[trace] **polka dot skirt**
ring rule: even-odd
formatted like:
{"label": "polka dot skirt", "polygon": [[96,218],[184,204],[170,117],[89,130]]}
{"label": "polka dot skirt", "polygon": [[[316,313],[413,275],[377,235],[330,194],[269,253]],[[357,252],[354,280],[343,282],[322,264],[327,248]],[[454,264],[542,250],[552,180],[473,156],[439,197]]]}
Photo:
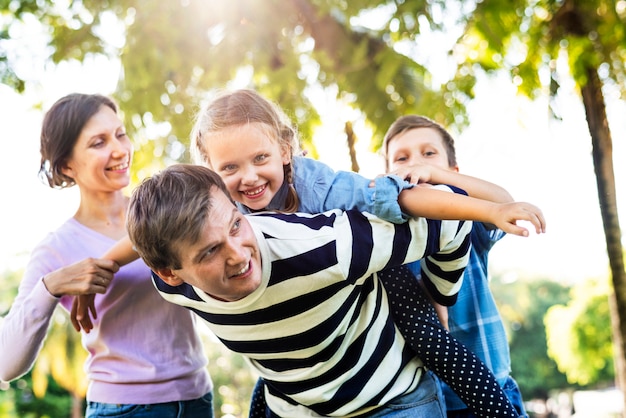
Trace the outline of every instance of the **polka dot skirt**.
{"label": "polka dot skirt", "polygon": [[266,404],[264,392],[264,387],[263,380],[259,379],[256,384],[253,391],[250,406],[249,418],[266,418],[272,415],[268,415],[266,414],[271,411],[266,410]]}
{"label": "polka dot skirt", "polygon": [[454,391],[477,417],[494,418],[519,416],[497,382],[493,374],[484,363],[448,332],[439,321],[434,308],[411,272],[405,267],[391,268],[379,273],[379,278],[385,287],[395,323],[407,342],[423,362],[425,366],[431,370]]}

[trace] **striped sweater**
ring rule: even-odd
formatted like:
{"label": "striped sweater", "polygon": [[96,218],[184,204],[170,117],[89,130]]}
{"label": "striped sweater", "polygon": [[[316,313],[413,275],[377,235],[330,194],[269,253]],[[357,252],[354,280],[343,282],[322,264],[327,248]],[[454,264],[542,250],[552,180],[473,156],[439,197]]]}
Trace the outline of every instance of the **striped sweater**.
{"label": "striped sweater", "polygon": [[256,234],[262,261],[263,282],[251,295],[234,302],[217,301],[199,289],[186,284],[170,287],[153,274],[156,287],[166,300],[191,309],[206,321],[213,332],[230,349],[243,355],[267,384],[266,400],[270,409],[280,416],[350,416],[365,413],[415,389],[423,371],[423,364],[410,350],[392,321],[385,292],[375,274],[384,268],[422,259],[422,271],[444,296],[453,297],[461,285],[462,272],[467,263],[471,222],[455,221],[435,221],[419,218],[403,224],[388,223],[366,213],[335,210],[316,215],[263,213],[247,216]]}

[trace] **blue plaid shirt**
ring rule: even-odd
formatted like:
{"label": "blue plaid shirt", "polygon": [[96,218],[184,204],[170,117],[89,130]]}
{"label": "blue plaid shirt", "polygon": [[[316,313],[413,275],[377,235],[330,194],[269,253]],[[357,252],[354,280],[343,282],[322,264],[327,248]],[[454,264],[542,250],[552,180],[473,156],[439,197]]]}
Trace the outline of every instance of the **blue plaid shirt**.
{"label": "blue plaid shirt", "polygon": [[[487,229],[483,223],[474,222],[471,234],[472,248],[468,265],[465,271],[464,280],[458,295],[456,303],[448,308],[449,318],[449,327],[451,334],[464,344],[481,359],[494,374],[502,387],[511,371],[511,365],[508,341],[504,326],[489,286],[488,271],[488,254],[493,245],[506,234],[500,229]],[[466,409],[465,405],[448,386],[442,383],[447,409],[451,410]],[[419,263],[413,263],[408,266],[417,277],[420,273]]]}

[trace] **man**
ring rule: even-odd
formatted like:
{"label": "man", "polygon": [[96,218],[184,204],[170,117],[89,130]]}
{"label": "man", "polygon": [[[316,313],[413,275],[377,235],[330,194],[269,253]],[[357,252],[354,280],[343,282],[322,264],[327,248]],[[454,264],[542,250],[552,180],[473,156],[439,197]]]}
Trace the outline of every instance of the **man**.
{"label": "man", "polygon": [[422,269],[445,295],[452,296],[459,287],[461,274],[467,262],[470,222],[415,219],[397,226],[364,213],[333,211],[317,215],[264,213],[244,216],[236,208],[219,176],[203,166],[174,165],[142,183],[132,195],[128,218],[129,236],[137,251],[154,272],[154,283],[165,299],[191,309],[208,322],[210,328],[226,346],[246,357],[265,382],[267,405],[276,416],[354,416],[445,417],[436,382],[431,375],[424,372],[422,362],[410,351],[393,323],[384,290],[376,278],[376,272],[386,267],[422,259]]}

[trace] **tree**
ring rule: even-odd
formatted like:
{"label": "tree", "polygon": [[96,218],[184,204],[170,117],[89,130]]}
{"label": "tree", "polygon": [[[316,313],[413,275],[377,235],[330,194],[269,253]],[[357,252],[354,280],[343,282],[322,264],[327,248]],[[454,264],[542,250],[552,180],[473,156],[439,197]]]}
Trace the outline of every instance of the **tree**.
{"label": "tree", "polygon": [[626,47],[626,11],[623,1],[588,0],[518,0],[512,1],[492,0],[477,3],[475,10],[467,20],[464,32],[458,44],[457,52],[463,52],[459,72],[465,76],[479,68],[489,71],[503,68],[509,71],[520,92],[532,97],[545,93],[541,81],[542,71],[550,74],[549,93],[554,96],[558,93],[563,61],[567,63],[565,72],[573,78],[579,89],[585,110],[592,143],[592,152],[601,211],[611,271],[613,290],[610,296],[610,302],[619,386],[626,393],[626,277],[621,240],[622,235],[618,217],[612,153],[612,140],[606,113],[603,89],[614,88],[623,96],[626,91],[625,63]]}
{"label": "tree", "polygon": [[[218,0],[194,0],[160,3],[144,0],[121,0],[72,2],[69,8],[61,8],[48,1],[5,2],[5,7],[16,19],[10,24],[18,26],[21,19],[32,15],[47,29],[51,51],[50,59],[55,63],[70,59],[83,60],[94,54],[102,54],[121,61],[123,70],[115,96],[138,134],[134,137],[143,151],[137,155],[135,165],[148,174],[168,162],[188,159],[187,140],[193,114],[212,89],[234,82],[253,87],[282,106],[299,126],[305,147],[315,156],[311,133],[320,120],[307,92],[311,87],[336,88],[341,99],[364,111],[379,143],[385,130],[397,116],[408,113],[424,113],[447,125],[466,123],[463,105],[455,91],[428,85],[429,73],[424,67],[392,47],[394,34],[354,26],[349,22],[366,7],[392,17],[384,8],[387,2],[282,0],[238,0],[226,2]],[[11,53],[0,54],[0,71],[5,70],[4,80],[19,89],[32,83],[11,71]],[[404,13],[418,13],[423,2],[409,2],[401,7]],[[164,129],[157,136],[149,132],[159,125]],[[116,46],[111,40],[121,36],[125,40]],[[414,33],[420,29],[414,21],[410,28]],[[2,34],[11,41],[9,30]]]}

